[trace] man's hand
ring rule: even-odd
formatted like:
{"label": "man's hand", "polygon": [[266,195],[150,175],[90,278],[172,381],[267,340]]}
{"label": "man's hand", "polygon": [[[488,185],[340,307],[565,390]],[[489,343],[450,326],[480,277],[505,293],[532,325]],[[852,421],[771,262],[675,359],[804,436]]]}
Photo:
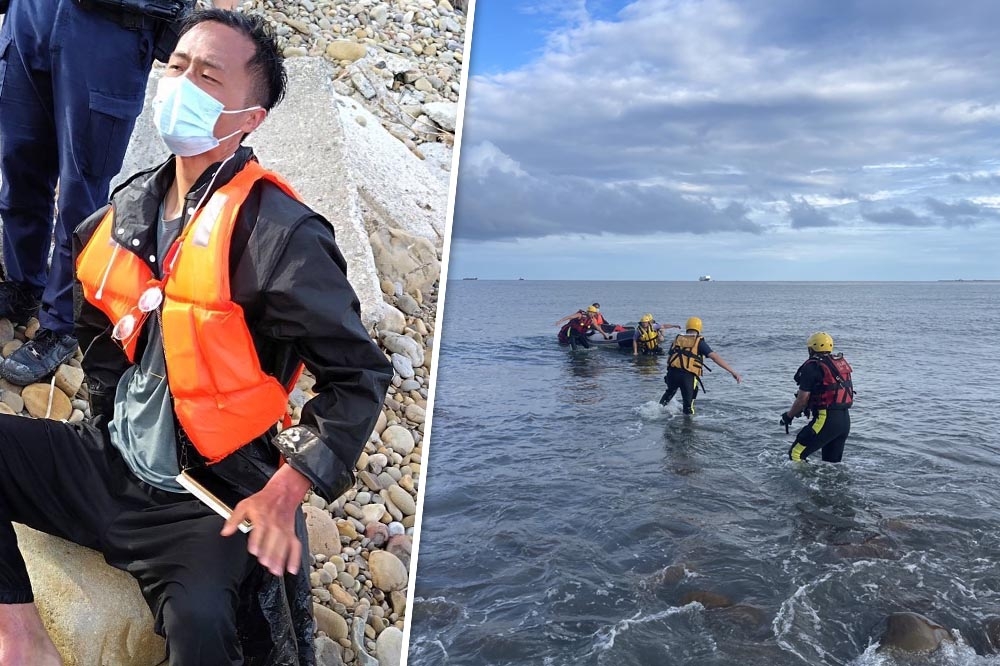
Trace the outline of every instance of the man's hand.
{"label": "man's hand", "polygon": [[258,561],[272,574],[280,577],[286,571],[292,574],[298,573],[302,551],[302,545],[295,533],[295,512],[311,484],[308,478],[286,464],[280,468],[268,482],[263,489],[237,504],[232,515],[226,522],[221,532],[222,536],[231,536],[237,532],[239,523],[246,518],[254,526],[248,537],[248,552],[257,557]]}
{"label": "man's hand", "polygon": [[241,0],[211,0],[211,3],[215,8],[227,10],[234,10],[241,4]]}
{"label": "man's hand", "polygon": [[789,432],[789,427],[795,418],[790,416],[787,412],[782,412],[780,420],[780,424],[784,426],[786,434],[790,433]]}

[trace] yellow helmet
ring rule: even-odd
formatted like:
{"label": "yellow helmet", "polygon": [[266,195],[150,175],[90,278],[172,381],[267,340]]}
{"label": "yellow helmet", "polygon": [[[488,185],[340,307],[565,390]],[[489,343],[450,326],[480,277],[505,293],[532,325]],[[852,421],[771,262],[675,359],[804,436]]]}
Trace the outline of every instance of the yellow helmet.
{"label": "yellow helmet", "polygon": [[834,343],[832,338],[828,333],[822,332],[817,332],[810,336],[807,341],[807,346],[810,351],[817,352],[833,352]]}
{"label": "yellow helmet", "polygon": [[702,331],[702,320],[697,317],[691,317],[687,320],[685,328],[691,330],[695,330],[699,333],[703,332]]}
{"label": "yellow helmet", "polygon": [[587,312],[590,313],[595,313],[599,312],[599,309],[592,305],[587,308]]}
{"label": "yellow helmet", "polygon": [[653,315],[651,313],[647,313],[641,316],[640,323],[650,323],[654,321]]}

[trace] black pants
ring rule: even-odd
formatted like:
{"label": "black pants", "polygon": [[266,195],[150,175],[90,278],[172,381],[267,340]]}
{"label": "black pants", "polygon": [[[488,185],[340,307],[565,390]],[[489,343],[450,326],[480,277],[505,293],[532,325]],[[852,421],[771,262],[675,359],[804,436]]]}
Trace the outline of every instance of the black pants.
{"label": "black pants", "polygon": [[236,623],[240,585],[257,561],[247,552],[246,534],[241,533],[225,538],[218,535],[224,520],[191,495],[160,491],[135,478],[116,449],[92,426],[0,414],[0,604],[31,603],[34,597],[11,522],[18,522],[101,552],[109,564],[134,576],[155,618],[155,630],[166,637],[170,665],[211,666],[243,663]]}
{"label": "black pants", "polygon": [[816,451],[822,448],[822,461],[837,463],[841,461],[846,440],[850,432],[850,418],[849,411],[845,409],[825,409],[819,410],[810,422],[797,433],[795,442],[789,450],[789,459],[796,461],[803,460]]}
{"label": "black pants", "polygon": [[660,400],[661,405],[669,404],[679,388],[682,397],[684,414],[694,414],[694,402],[699,390],[700,381],[697,376],[679,368],[669,367],[665,378],[667,388]]}
{"label": "black pants", "polygon": [[591,346],[587,335],[580,332],[574,329],[570,328],[568,332],[569,341],[572,349],[576,350],[577,344],[587,349]]}

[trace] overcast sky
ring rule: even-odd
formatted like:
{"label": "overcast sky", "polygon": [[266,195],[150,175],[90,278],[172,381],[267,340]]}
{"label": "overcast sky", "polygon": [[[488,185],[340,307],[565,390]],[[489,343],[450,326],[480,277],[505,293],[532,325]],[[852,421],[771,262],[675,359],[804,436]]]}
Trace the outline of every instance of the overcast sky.
{"label": "overcast sky", "polygon": [[689,280],[703,274],[730,280],[915,280],[1000,279],[1000,3],[860,0],[672,0],[604,1],[477,0],[449,277]]}

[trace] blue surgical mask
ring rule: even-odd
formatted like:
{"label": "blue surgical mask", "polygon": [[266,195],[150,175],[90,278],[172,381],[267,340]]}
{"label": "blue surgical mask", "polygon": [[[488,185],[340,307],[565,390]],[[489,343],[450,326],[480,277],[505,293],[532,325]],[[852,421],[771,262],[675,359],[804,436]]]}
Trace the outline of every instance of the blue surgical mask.
{"label": "blue surgical mask", "polygon": [[239,110],[224,110],[224,104],[197,86],[187,76],[161,77],[153,103],[155,124],[162,140],[171,152],[181,157],[189,157],[205,153],[217,147],[223,141],[243,131],[239,130],[221,138],[214,137],[214,128],[220,114],[233,114],[256,110],[263,107],[255,106]]}

